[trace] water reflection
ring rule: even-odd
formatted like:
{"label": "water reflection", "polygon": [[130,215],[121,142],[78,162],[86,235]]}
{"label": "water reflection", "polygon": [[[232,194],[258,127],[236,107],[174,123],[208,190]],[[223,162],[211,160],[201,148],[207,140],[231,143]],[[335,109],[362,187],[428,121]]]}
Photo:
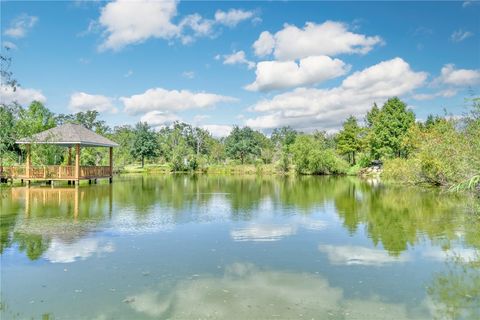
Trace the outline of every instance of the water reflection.
{"label": "water reflection", "polygon": [[140,315],[156,318],[191,319],[217,318],[222,319],[268,319],[272,318],[289,319],[303,318],[308,319],[384,319],[387,314],[389,319],[429,319],[428,311],[425,307],[415,308],[407,308],[405,304],[390,303],[375,296],[356,298],[347,298],[341,288],[330,285],[328,280],[319,275],[272,270],[265,270],[248,263],[236,263],[227,267],[224,275],[220,277],[205,275],[193,280],[180,281],[168,294],[161,294],[156,291],[148,290],[127,297],[125,301]]}
{"label": "water reflection", "polygon": [[245,228],[237,229],[232,230],[230,234],[232,238],[236,241],[276,241],[293,234],[296,232],[296,228],[294,226],[286,225],[279,225],[257,224],[252,224]]}
{"label": "water reflection", "polygon": [[297,233],[298,229],[302,228],[306,230],[321,231],[328,227],[328,222],[312,217],[302,217],[294,216],[290,217],[284,218],[282,222],[278,222],[272,217],[269,219],[262,219],[261,221],[247,224],[245,227],[235,228],[230,231],[230,234],[233,240],[238,241],[277,241]]}
{"label": "water reflection", "polygon": [[3,191],[7,196],[3,195],[0,206],[1,212],[1,252],[15,244],[20,252],[24,252],[29,259],[35,260],[43,256],[48,250],[49,256],[54,256],[53,250],[60,249],[64,246],[72,246],[77,241],[81,241],[90,234],[95,227],[111,215],[112,209],[112,190],[110,185],[101,185],[94,189],[82,188],[46,188],[42,187],[32,188],[25,187],[8,189]]}
{"label": "water reflection", "polygon": [[2,308],[7,304],[10,316],[22,311],[18,318],[29,318],[44,314],[67,318],[123,318],[293,318],[374,319],[386,316],[396,319],[423,318],[478,319],[480,310],[480,216],[471,211],[476,199],[424,189],[386,186],[350,178],[310,177],[291,178],[269,177],[133,176],[120,177],[112,184],[101,184],[78,188],[18,188],[0,189],[0,251],[2,259]]}
{"label": "water reflection", "polygon": [[304,177],[298,178],[220,177],[182,176],[136,176],[120,179],[114,184],[98,185],[81,188],[15,188],[4,190],[1,205],[1,252],[17,243],[20,249],[31,259],[38,259],[48,248],[52,239],[57,238],[67,243],[72,243],[86,237],[97,228],[110,228],[111,232],[128,233],[141,233],[173,230],[176,225],[193,222],[243,221],[247,224],[234,226],[230,232],[231,238],[236,241],[277,241],[296,234],[301,229],[321,231],[327,227],[326,219],[338,219],[351,236],[366,234],[374,246],[382,246],[391,256],[399,256],[409,247],[426,238],[447,250],[452,242],[462,240],[468,245],[478,248],[480,244],[478,216],[467,213],[471,199],[453,195],[439,195],[436,191],[411,188],[384,187],[380,184],[371,184],[354,179],[341,179]]}
{"label": "water reflection", "polygon": [[454,252],[447,258],[447,271],[436,273],[432,282],[427,289],[429,296],[429,304],[435,319],[480,319],[480,252],[476,249],[473,254],[466,256]]}
{"label": "water reflection", "polygon": [[356,265],[377,266],[381,266],[393,263],[402,263],[410,260],[410,257],[407,253],[400,256],[392,256],[383,250],[379,249],[374,249],[358,246],[321,245],[319,246],[319,251],[327,254],[330,263],[334,265]]}
{"label": "water reflection", "polygon": [[115,251],[115,244],[111,241],[93,238],[89,239],[80,239],[79,241],[72,243],[66,243],[58,239],[52,240],[48,249],[44,254],[44,258],[53,263],[71,263],[80,260],[84,260],[95,254],[100,255],[104,253],[111,253]]}

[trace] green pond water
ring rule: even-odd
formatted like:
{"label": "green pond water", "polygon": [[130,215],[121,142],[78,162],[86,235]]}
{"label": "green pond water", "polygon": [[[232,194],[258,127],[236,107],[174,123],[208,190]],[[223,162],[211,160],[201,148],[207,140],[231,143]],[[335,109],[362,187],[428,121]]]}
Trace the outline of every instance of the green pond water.
{"label": "green pond water", "polygon": [[480,221],[477,202],[469,197],[416,188],[386,186],[381,183],[350,178],[314,177],[291,178],[271,177],[229,177],[177,175],[167,176],[132,175],[115,178],[113,184],[83,185],[76,189],[69,187],[17,187],[0,189],[1,235],[1,319],[321,319],[480,319]]}

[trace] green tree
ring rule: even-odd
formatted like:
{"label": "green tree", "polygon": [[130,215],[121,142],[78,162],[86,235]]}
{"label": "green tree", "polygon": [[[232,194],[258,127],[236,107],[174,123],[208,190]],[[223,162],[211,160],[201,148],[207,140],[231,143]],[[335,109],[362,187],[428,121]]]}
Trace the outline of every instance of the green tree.
{"label": "green tree", "polygon": [[[30,137],[37,133],[44,131],[53,127],[56,125],[56,119],[54,113],[52,112],[40,102],[34,101],[26,108],[19,108],[18,117],[15,128],[18,138]],[[33,163],[44,164],[60,163],[61,159],[60,155],[62,148],[54,145],[32,145],[31,152]],[[20,146],[20,150],[24,151],[24,147]]]}
{"label": "green tree", "polygon": [[[11,151],[15,150],[16,128],[15,129],[16,118],[19,108],[18,104],[7,104],[2,102],[0,105],[0,166],[3,165],[3,160]],[[0,77],[2,85],[7,89],[9,88],[15,92],[19,84],[15,78],[14,80],[13,74],[10,70],[12,60],[11,57],[4,54],[0,54]],[[4,47],[5,52],[10,48]]]}
{"label": "green tree", "polygon": [[1,104],[0,107],[0,166],[3,165],[3,160],[6,155],[11,152],[15,150],[15,118],[14,111],[13,107]]}
{"label": "green tree", "polygon": [[351,115],[343,124],[343,128],[338,134],[336,138],[337,142],[337,148],[340,154],[347,155],[349,161],[352,165],[356,165],[356,154],[361,148],[361,135],[362,129],[358,125],[356,118]]}
{"label": "green tree", "polygon": [[181,140],[178,145],[175,146],[172,151],[171,163],[171,167],[172,171],[176,172],[177,171],[184,171],[188,170],[189,166],[189,160],[190,160],[195,163],[195,164],[192,163],[193,168],[195,171],[196,167],[196,158],[190,159],[189,158],[189,149],[185,141],[186,140]]}
{"label": "green tree", "polygon": [[374,103],[371,110],[366,114],[365,121],[367,125],[368,128],[372,127],[376,120],[379,113],[380,113],[380,109],[378,107],[376,103]]}
{"label": "green tree", "polygon": [[[1,81],[2,85],[12,88],[14,92],[19,85],[18,81],[13,77],[13,73],[10,70],[12,59],[11,57],[5,54],[0,54],[0,73]],[[4,46],[2,48],[2,52],[9,51],[9,48],[8,48]]]}
{"label": "green tree", "polygon": [[110,128],[106,125],[105,121],[99,119],[99,112],[95,110],[88,110],[88,111],[65,115],[61,114],[57,116],[57,120],[58,124],[69,123],[74,123],[82,125],[88,129],[92,130],[99,134],[103,135],[109,132]]}
{"label": "green tree", "polygon": [[144,162],[145,158],[151,158],[156,156],[158,147],[156,134],[149,126],[147,123],[140,122],[136,124],[131,151],[131,155],[136,159],[140,159],[142,168],[144,167]]}
{"label": "green tree", "polygon": [[415,116],[413,112],[407,109],[407,106],[399,99],[395,97],[388,100],[376,116],[372,116],[372,122],[371,133],[369,137],[371,150],[373,158],[380,158],[385,157],[387,158],[407,156],[406,151],[402,146],[402,142],[408,131],[415,121]]}
{"label": "green tree", "polygon": [[234,159],[239,159],[243,165],[246,159],[250,156],[259,156],[261,152],[260,144],[256,135],[254,131],[250,127],[246,127],[240,128],[237,126],[235,126],[230,134],[225,141],[225,149],[228,156]]}
{"label": "green tree", "polygon": [[115,155],[114,159],[120,160],[124,167],[128,163],[130,163],[133,158],[131,154],[132,145],[135,135],[134,129],[129,125],[118,126],[114,127],[113,133],[111,136],[112,139],[119,144],[119,147],[114,149]]}
{"label": "green tree", "polygon": [[344,174],[346,171],[348,166],[346,162],[338,156],[335,153],[332,148],[327,148],[323,145],[321,140],[309,135],[299,135],[291,148],[293,155],[293,159],[295,166],[297,172],[301,174]]}
{"label": "green tree", "polygon": [[20,137],[29,137],[35,134],[53,127],[56,125],[56,121],[54,113],[44,106],[41,102],[37,101],[33,101],[26,109],[20,108],[19,113],[19,118],[16,125],[17,126],[16,130]]}
{"label": "green tree", "polygon": [[272,131],[271,138],[271,139],[275,147],[275,148],[280,149],[286,146],[287,148],[295,142],[296,137],[298,134],[298,132],[290,127],[291,126],[285,126],[280,128],[276,128]]}

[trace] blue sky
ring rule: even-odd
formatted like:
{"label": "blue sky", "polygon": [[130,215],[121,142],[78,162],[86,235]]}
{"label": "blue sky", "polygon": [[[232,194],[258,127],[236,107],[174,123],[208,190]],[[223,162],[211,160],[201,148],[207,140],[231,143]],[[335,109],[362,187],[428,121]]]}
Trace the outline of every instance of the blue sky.
{"label": "blue sky", "polygon": [[13,60],[12,71],[23,87],[15,92],[2,86],[2,102],[16,101],[26,105],[34,98],[42,101],[57,114],[97,109],[110,125],[131,124],[141,120],[158,127],[179,119],[206,128],[216,135],[225,135],[233,124],[248,125],[268,133],[272,128],[287,125],[306,131],[337,129],[348,115],[353,115],[361,119],[374,102],[381,104],[390,96],[400,96],[415,112],[420,120],[431,114],[443,114],[445,109],[456,116],[465,112],[464,99],[473,92],[478,95],[480,80],[480,2],[249,2],[97,1],[45,2],[1,1],[1,31],[2,53],[8,52]]}

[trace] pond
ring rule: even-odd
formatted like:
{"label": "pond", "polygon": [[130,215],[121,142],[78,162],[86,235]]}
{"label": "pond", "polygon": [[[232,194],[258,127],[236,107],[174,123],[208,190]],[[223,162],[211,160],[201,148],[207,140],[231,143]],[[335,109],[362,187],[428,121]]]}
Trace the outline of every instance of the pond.
{"label": "pond", "polygon": [[469,197],[416,188],[386,186],[376,181],[366,181],[345,177],[243,177],[172,175],[163,176],[129,175],[115,178],[114,183],[78,187],[22,187],[4,188],[1,192],[1,319],[199,319],[433,319],[480,319],[480,221],[477,202]]}

